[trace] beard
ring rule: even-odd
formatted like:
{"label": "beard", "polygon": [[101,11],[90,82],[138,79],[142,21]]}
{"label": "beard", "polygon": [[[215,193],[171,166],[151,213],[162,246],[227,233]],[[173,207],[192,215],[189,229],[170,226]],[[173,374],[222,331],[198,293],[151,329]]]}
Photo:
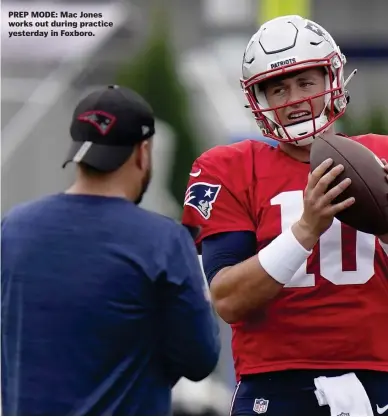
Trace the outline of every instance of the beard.
{"label": "beard", "polygon": [[138,198],[133,202],[137,205],[139,205],[141,202],[145,193],[147,190],[151,180],[152,176],[152,171],[150,167],[145,174],[144,178],[143,178],[140,192]]}

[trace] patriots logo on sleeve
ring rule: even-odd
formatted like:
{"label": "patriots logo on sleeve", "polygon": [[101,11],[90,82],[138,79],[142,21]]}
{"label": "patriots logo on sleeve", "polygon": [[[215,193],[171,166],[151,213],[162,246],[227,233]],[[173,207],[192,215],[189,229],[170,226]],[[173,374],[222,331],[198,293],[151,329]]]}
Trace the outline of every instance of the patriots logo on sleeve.
{"label": "patriots logo on sleeve", "polygon": [[198,182],[191,185],[186,191],[184,205],[190,206],[197,210],[207,221],[210,217],[211,211],[221,188],[221,185],[216,185],[203,182]]}

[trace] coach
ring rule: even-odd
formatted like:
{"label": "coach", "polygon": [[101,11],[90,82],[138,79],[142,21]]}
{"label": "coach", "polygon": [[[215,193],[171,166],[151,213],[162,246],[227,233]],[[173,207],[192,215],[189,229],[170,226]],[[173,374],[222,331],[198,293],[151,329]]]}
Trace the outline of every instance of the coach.
{"label": "coach", "polygon": [[145,210],[138,206],[151,178],[151,158],[154,124],[152,110],[142,98],[130,90],[114,85],[86,96],[75,109],[71,126],[72,146],[64,165],[71,161],[77,163],[77,177],[74,184],[66,191],[17,206],[4,216],[2,223],[2,263],[1,268],[2,310],[2,403],[4,415],[168,415],[171,411],[171,389],[182,376],[195,381],[205,378],[216,366],[220,349],[217,324],[206,295],[206,289],[192,238],[184,227],[165,217]]}

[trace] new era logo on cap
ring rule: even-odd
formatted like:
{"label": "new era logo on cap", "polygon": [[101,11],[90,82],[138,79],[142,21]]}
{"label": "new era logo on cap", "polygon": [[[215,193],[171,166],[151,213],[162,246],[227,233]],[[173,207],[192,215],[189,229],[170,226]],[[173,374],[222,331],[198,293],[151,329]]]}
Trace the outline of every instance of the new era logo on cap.
{"label": "new era logo on cap", "polygon": [[98,130],[101,135],[106,135],[110,130],[116,121],[116,117],[104,111],[96,110],[92,110],[78,115],[77,119],[80,121],[86,122],[91,124]]}

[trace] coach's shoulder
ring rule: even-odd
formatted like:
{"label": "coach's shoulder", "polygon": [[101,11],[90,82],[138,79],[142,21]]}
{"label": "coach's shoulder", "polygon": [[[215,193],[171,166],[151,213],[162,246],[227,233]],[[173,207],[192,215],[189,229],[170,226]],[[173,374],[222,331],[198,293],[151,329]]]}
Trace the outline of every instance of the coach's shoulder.
{"label": "coach's shoulder", "polygon": [[155,231],[162,231],[164,234],[175,235],[177,236],[186,231],[186,228],[178,221],[165,215],[146,209],[140,208],[141,214],[141,220],[144,225],[149,229]]}
{"label": "coach's shoulder", "polygon": [[15,205],[5,212],[2,217],[2,221],[3,223],[22,218],[25,216],[30,217],[32,211],[36,208],[40,206],[45,198],[40,198],[33,200],[29,201],[20,203]]}
{"label": "coach's shoulder", "polygon": [[142,236],[147,245],[148,250],[151,252],[155,251],[157,253],[156,258],[161,259],[167,262],[167,258],[163,258],[162,254],[164,254],[168,257],[173,253],[179,251],[182,245],[187,249],[190,245],[191,241],[195,252],[193,236],[192,232],[187,227],[182,225],[179,221],[158,213],[142,209],[141,208],[142,214],[138,217],[139,225],[139,229]]}

